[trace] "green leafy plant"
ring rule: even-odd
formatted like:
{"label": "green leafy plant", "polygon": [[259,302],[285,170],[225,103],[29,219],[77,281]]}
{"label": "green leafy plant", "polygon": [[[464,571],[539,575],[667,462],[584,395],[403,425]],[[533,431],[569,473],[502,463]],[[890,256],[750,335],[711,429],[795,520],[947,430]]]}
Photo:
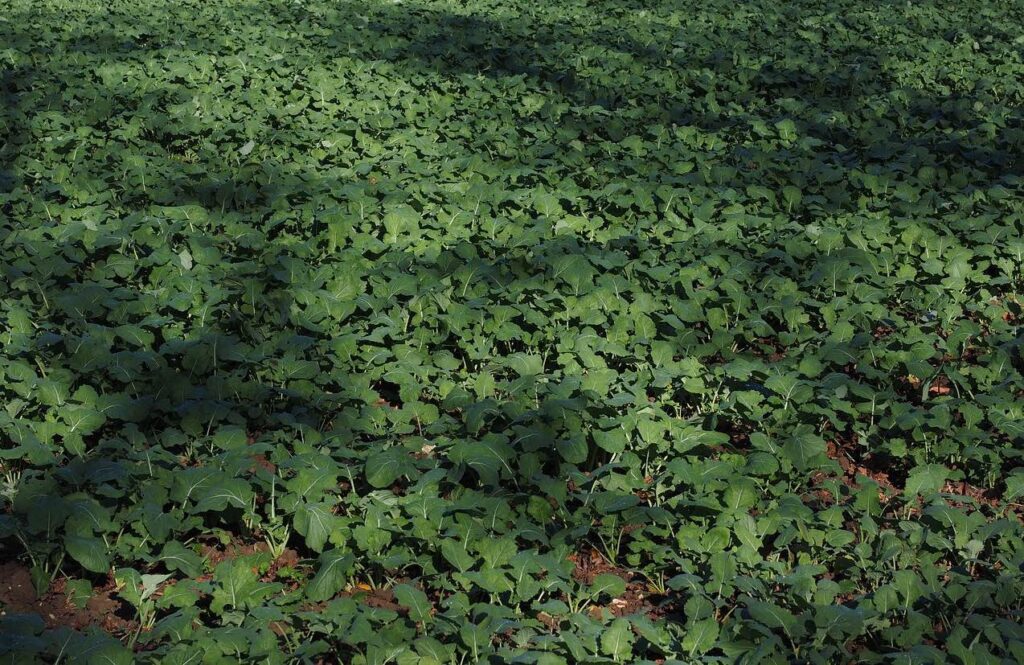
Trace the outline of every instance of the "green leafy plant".
{"label": "green leafy plant", "polygon": [[993,0],[940,3],[792,2],[453,2],[10,0],[0,21],[0,660],[15,662],[193,663],[758,662],[1020,663],[1024,579],[1024,366],[1021,356],[1024,225],[1022,9]]}

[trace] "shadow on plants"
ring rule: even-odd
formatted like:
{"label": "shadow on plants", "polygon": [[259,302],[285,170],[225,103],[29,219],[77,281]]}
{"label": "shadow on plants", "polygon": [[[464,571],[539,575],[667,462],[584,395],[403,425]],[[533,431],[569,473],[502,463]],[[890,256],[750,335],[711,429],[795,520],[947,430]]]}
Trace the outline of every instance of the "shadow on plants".
{"label": "shadow on plants", "polygon": [[[405,4],[185,4],[152,19],[121,10],[24,11],[0,23],[0,37],[20,64],[3,70],[3,258],[5,435],[15,444],[2,452],[15,512],[0,523],[8,556],[20,556],[20,536],[36,564],[39,586],[59,571],[64,551],[94,576],[107,572],[114,557],[159,566],[166,541],[215,528],[233,537],[262,538],[279,483],[304,484],[284,510],[304,539],[303,554],[319,554],[308,524],[321,496],[355,495],[353,511],[383,511],[423,478],[435,478],[445,498],[526,506],[515,528],[540,542],[617,549],[661,518],[654,478],[666,472],[660,459],[729,443],[728,422],[744,404],[720,403],[702,365],[728,364],[735,392],[773,394],[743,362],[770,360],[776,348],[805,344],[827,324],[808,321],[792,297],[797,288],[827,303],[846,273],[871,268],[867,252],[820,256],[805,239],[827,221],[850,225],[884,210],[969,226],[976,201],[1019,186],[1020,110],[1000,103],[994,87],[971,91],[910,68],[911,57],[854,35],[873,33],[834,16],[801,16],[799,5],[766,14],[736,7],[726,23],[682,25],[671,9],[632,15],[618,3],[593,3],[571,24],[538,6],[524,16],[496,9],[494,18]],[[809,411],[787,425],[816,426],[822,414]],[[642,441],[651,454],[640,460],[629,437]],[[383,555],[367,567],[402,568]],[[693,513],[715,513],[715,505],[694,505]],[[665,366],[686,380],[666,380]]]}

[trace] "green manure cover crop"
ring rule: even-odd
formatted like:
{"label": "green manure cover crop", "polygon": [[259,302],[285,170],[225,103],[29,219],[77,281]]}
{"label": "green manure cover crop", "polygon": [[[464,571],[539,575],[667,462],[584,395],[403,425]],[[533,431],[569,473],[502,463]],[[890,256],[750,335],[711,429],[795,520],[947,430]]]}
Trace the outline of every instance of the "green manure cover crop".
{"label": "green manure cover crop", "polygon": [[1024,662],[1024,180],[1024,5],[1017,1],[871,2],[854,0],[558,1],[6,0],[0,21],[0,663],[230,663],[876,663],[986,665]]}

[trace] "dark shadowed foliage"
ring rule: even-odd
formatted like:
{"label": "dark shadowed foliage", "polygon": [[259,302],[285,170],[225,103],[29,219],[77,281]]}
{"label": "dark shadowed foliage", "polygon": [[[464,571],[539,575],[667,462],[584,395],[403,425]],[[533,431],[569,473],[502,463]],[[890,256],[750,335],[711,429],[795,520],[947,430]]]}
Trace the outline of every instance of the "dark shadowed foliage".
{"label": "dark shadowed foliage", "polygon": [[10,662],[158,663],[785,662],[1009,663],[1024,660],[1022,303],[1024,234],[1024,10],[1018,2],[628,2],[122,2],[12,2],[0,18],[0,658]]}

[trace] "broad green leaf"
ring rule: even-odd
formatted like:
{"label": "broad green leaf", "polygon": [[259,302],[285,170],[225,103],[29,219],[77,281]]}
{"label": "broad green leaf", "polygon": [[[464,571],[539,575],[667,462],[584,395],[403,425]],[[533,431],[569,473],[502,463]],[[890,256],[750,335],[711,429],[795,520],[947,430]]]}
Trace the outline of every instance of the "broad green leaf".
{"label": "broad green leaf", "polygon": [[581,464],[586,461],[589,451],[586,439],[581,435],[576,435],[561,439],[556,442],[556,448],[560,456],[567,462],[571,464]]}
{"label": "broad green leaf", "polygon": [[492,635],[485,625],[477,625],[467,622],[462,625],[459,630],[459,637],[467,649],[470,656],[474,661],[479,661],[482,653],[489,648],[490,642]]}
{"label": "broad green leaf", "polygon": [[707,618],[688,625],[681,643],[682,648],[692,657],[702,655],[711,649],[716,644],[720,629],[718,622],[712,618]]}
{"label": "broad green leaf", "polygon": [[629,620],[624,618],[617,618],[605,629],[600,638],[601,653],[611,657],[617,662],[624,662],[632,656],[632,646],[635,639]]}
{"label": "broad green leaf", "polygon": [[64,537],[64,545],[69,555],[86,569],[96,573],[106,573],[110,568],[110,560],[106,544],[102,539],[91,536],[69,534]]}
{"label": "broad green leaf", "polygon": [[458,443],[450,448],[449,459],[457,463],[465,464],[478,474],[483,483],[490,486],[498,485],[499,476],[506,473],[512,475],[510,463],[512,455],[512,449],[506,442],[491,438],[483,441],[468,441]]}
{"label": "broad green leaf", "polygon": [[596,444],[602,449],[611,454],[617,454],[624,451],[628,442],[628,435],[621,427],[617,427],[608,431],[596,430],[592,430],[592,435]]}
{"label": "broad green leaf", "polygon": [[366,478],[370,485],[377,488],[382,488],[390,486],[401,476],[411,470],[411,463],[407,453],[403,448],[394,447],[373,455],[367,459],[365,467]]}
{"label": "broad green leaf", "polygon": [[904,494],[911,496],[936,492],[942,489],[950,472],[945,466],[937,464],[927,464],[915,467],[910,473],[905,484]]}
{"label": "broad green leaf", "polygon": [[445,539],[441,541],[441,551],[444,558],[460,572],[465,572],[471,569],[478,558],[470,554],[460,542],[453,539]]}
{"label": "broad green leaf", "polygon": [[786,142],[791,142],[797,139],[797,135],[796,126],[792,119],[786,119],[775,123],[775,126],[781,139]]}
{"label": "broad green leaf", "polygon": [[792,437],[782,448],[783,455],[789,460],[798,471],[806,471],[812,468],[824,458],[826,447],[825,441],[815,435],[807,434],[799,434]]}
{"label": "broad green leaf", "polygon": [[197,502],[192,512],[223,511],[230,506],[236,508],[243,509],[247,508],[252,500],[253,494],[252,487],[246,482],[240,479],[234,478],[221,481],[214,485],[210,485],[197,489],[191,497]]}
{"label": "broad green leaf", "polygon": [[318,560],[316,574],[306,587],[306,594],[311,601],[316,602],[329,600],[343,588],[347,580],[347,575],[356,560],[352,554],[338,550],[331,550],[321,554]]}
{"label": "broad green leaf", "polygon": [[784,630],[787,634],[791,634],[797,622],[797,618],[787,610],[769,602],[757,601],[752,600],[747,602],[747,608],[752,618],[762,624],[770,628]]}
{"label": "broad green leaf", "polygon": [[188,577],[196,577],[201,574],[203,559],[194,551],[185,547],[177,541],[171,541],[166,543],[158,559],[171,571],[180,571]]}
{"label": "broad green leaf", "polygon": [[626,590],[626,581],[617,575],[610,573],[605,573],[596,576],[589,590],[591,597],[597,598],[604,594],[614,598],[621,596]]}
{"label": "broad green leaf", "polygon": [[1024,495],[1024,472],[1019,470],[1006,478],[1006,489],[1004,493],[1004,501],[1008,503],[1018,503]]}
{"label": "broad green leaf", "polygon": [[300,505],[296,511],[294,519],[295,531],[305,538],[306,545],[315,552],[322,552],[323,548],[334,529],[337,519],[333,512],[334,504],[326,501],[319,503],[305,503]]}
{"label": "broad green leaf", "polygon": [[394,593],[398,603],[402,606],[408,609],[410,618],[417,622],[428,623],[432,620],[432,606],[425,593],[421,590],[408,584],[401,584],[394,587]]}
{"label": "broad green leaf", "polygon": [[893,575],[893,585],[905,607],[909,607],[913,605],[915,601],[923,595],[924,589],[922,585],[920,576],[912,570],[898,570]]}
{"label": "broad green leaf", "polygon": [[61,411],[61,416],[64,421],[68,425],[69,431],[82,435],[86,435],[91,434],[103,426],[106,421],[106,417],[100,412],[88,407],[82,406],[70,406],[64,407]]}
{"label": "broad green leaf", "polygon": [[223,614],[226,609],[239,610],[256,605],[268,587],[258,581],[258,573],[252,563],[244,558],[225,560],[218,564],[214,570],[214,581],[216,586],[213,592],[210,608],[215,614]]}

